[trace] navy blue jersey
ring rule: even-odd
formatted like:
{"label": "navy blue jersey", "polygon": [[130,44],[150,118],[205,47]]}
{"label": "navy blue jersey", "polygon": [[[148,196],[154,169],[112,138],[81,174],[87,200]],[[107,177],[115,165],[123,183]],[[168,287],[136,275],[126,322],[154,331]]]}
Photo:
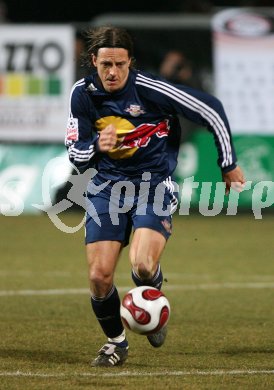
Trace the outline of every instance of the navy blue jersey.
{"label": "navy blue jersey", "polygon": [[[213,134],[218,152],[218,164],[224,173],[235,168],[236,158],[231,139],[229,124],[221,102],[213,96],[186,86],[172,84],[163,79],[141,71],[130,70],[127,82],[122,90],[111,93],[105,91],[99,81],[97,72],[77,82],[72,88],[69,117],[66,140],[70,161],[82,172],[92,166],[97,169],[101,177],[115,181],[138,176],[145,172],[151,172],[152,178],[159,182],[172,175],[177,163],[177,157],[180,144],[180,127],[177,115],[181,115],[198,124],[206,127]],[[114,148],[106,153],[100,153],[97,146],[97,142],[101,131],[109,124],[113,124],[117,130],[118,139]]]}

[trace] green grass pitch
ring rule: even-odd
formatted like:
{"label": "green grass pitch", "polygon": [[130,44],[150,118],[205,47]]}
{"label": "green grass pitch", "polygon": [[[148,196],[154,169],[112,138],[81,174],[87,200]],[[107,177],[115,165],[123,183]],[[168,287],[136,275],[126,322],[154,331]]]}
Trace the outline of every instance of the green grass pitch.
{"label": "green grass pitch", "polygon": [[[158,389],[274,389],[274,215],[267,215],[261,220],[255,220],[252,215],[205,217],[195,214],[188,216],[174,216],[174,232],[161,259],[162,268],[166,279],[163,288],[171,304],[171,315],[167,343],[159,350],[151,348],[145,337],[128,332],[130,347],[128,360],[124,366],[110,369],[95,369],[90,367],[89,363],[105,340],[90,309],[83,229],[74,234],[65,234],[58,230],[46,215],[40,216],[0,217],[0,336],[0,389],[51,389],[77,390],[82,389]],[[115,281],[122,295],[127,289],[132,287],[127,247],[121,256]],[[69,213],[62,216],[63,221],[70,226],[76,226],[83,216],[79,213]]]}

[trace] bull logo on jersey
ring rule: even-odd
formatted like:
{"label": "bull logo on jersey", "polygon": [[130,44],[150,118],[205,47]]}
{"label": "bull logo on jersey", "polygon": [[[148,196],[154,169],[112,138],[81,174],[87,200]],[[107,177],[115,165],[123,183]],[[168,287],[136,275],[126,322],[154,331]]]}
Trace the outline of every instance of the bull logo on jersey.
{"label": "bull logo on jersey", "polygon": [[136,152],[139,148],[146,147],[149,143],[153,135],[155,135],[159,138],[166,137],[169,132],[169,127],[168,122],[169,121],[165,120],[156,124],[142,124],[136,127],[126,119],[119,117],[109,116],[96,121],[96,126],[99,132],[103,129],[110,124],[114,125],[116,127],[117,137],[117,142],[114,148],[110,151],[108,153],[109,156],[114,159],[122,159],[132,157]]}
{"label": "bull logo on jersey", "polygon": [[142,108],[138,105],[135,105],[131,104],[130,107],[125,109],[125,111],[130,113],[130,115],[134,117],[138,117],[140,115],[145,113],[145,111],[141,109]]}

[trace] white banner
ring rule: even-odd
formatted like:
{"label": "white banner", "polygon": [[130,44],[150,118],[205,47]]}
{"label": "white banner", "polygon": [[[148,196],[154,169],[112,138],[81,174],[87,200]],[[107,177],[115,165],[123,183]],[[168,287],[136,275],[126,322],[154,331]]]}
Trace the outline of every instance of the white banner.
{"label": "white banner", "polygon": [[237,8],[219,12],[213,19],[214,64],[215,94],[223,103],[231,124],[234,133],[243,134],[274,134],[274,13],[263,14],[257,10]]}
{"label": "white banner", "polygon": [[69,94],[74,80],[74,30],[71,26],[55,25],[5,25],[0,27],[0,140],[15,141],[63,141],[68,111]]}

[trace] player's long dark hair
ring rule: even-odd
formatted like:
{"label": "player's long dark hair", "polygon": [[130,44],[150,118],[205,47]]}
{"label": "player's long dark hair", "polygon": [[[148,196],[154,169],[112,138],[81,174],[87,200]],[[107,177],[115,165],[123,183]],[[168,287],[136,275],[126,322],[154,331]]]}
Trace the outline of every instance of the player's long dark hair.
{"label": "player's long dark hair", "polygon": [[91,60],[92,54],[97,56],[99,48],[125,48],[128,52],[129,58],[131,58],[131,68],[134,67],[135,60],[133,56],[133,41],[129,33],[125,29],[117,27],[109,26],[103,26],[90,29],[86,31],[85,36],[87,43],[87,49],[83,56],[83,62],[85,66],[94,67]]}

